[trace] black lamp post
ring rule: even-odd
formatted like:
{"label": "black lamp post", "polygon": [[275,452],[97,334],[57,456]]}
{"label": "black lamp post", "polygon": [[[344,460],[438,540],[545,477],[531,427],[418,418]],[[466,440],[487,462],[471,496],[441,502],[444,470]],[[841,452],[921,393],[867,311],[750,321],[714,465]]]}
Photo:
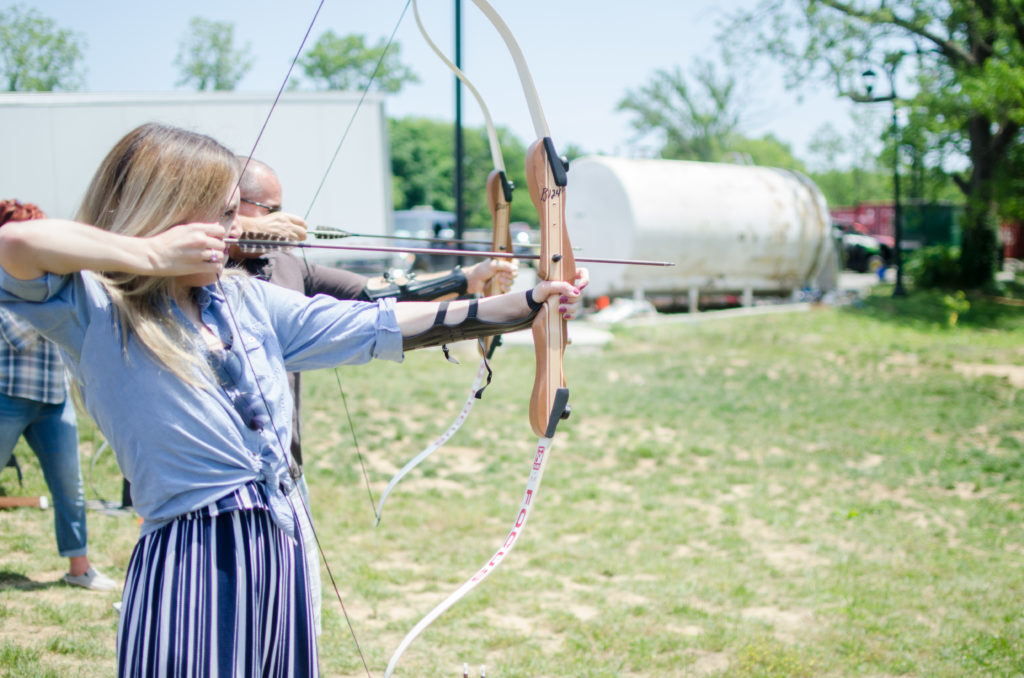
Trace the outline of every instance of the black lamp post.
{"label": "black lamp post", "polygon": [[[465,226],[464,183],[464,149],[462,115],[462,81],[456,76],[454,82],[455,91],[454,158],[455,237],[463,241]],[[457,68],[462,69],[461,30],[462,26],[461,11],[461,0],[454,0],[454,62]],[[464,263],[463,256],[459,255],[456,262],[460,267]],[[461,249],[463,245],[457,246]]]}
{"label": "black lamp post", "polygon": [[868,103],[891,101],[893,105],[892,112],[891,133],[893,144],[894,228],[894,264],[896,268],[896,277],[893,296],[900,297],[905,296],[906,292],[903,283],[902,260],[902,210],[900,194],[899,151],[900,143],[897,113],[894,77],[896,64],[892,64],[887,70],[890,87],[890,93],[886,96],[873,96],[874,85],[877,77],[874,71],[869,68],[862,73],[866,92],[866,96],[857,100]]}

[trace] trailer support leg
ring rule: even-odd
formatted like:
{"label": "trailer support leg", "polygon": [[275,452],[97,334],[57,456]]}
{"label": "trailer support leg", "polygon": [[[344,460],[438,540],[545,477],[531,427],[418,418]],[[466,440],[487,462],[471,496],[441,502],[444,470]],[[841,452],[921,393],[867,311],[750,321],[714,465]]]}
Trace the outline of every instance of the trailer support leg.
{"label": "trailer support leg", "polygon": [[698,313],[699,291],[697,287],[690,287],[688,294],[688,313]]}

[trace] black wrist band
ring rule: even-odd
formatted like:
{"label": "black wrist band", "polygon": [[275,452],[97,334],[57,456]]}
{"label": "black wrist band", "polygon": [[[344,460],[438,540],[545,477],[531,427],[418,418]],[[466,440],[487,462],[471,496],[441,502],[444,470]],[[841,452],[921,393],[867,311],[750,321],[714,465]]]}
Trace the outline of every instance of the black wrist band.
{"label": "black wrist band", "polygon": [[533,294],[533,290],[531,289],[526,291],[526,301],[529,308],[531,312],[536,311],[544,304],[542,302],[538,302],[534,299]]}

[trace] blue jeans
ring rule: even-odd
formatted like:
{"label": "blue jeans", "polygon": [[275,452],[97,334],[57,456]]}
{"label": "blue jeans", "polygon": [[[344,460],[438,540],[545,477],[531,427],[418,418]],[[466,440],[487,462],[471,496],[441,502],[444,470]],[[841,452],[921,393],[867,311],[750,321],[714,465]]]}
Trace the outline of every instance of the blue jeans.
{"label": "blue jeans", "polygon": [[56,539],[60,555],[68,558],[87,554],[86,510],[78,447],[77,419],[70,397],[60,404],[49,404],[0,394],[0,470],[6,465],[19,438],[23,435],[38,459],[53,500]]}

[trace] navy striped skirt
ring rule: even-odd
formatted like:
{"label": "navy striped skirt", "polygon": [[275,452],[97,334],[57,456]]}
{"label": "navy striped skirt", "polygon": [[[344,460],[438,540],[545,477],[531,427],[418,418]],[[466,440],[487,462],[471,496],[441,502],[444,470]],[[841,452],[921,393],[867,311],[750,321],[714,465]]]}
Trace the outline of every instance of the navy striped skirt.
{"label": "navy striped skirt", "polygon": [[306,560],[301,539],[290,539],[272,521],[262,487],[250,483],[212,505],[180,517],[141,538],[135,548],[127,572],[118,635],[118,677],[123,678],[226,678],[318,676],[317,651],[307,583]]}

